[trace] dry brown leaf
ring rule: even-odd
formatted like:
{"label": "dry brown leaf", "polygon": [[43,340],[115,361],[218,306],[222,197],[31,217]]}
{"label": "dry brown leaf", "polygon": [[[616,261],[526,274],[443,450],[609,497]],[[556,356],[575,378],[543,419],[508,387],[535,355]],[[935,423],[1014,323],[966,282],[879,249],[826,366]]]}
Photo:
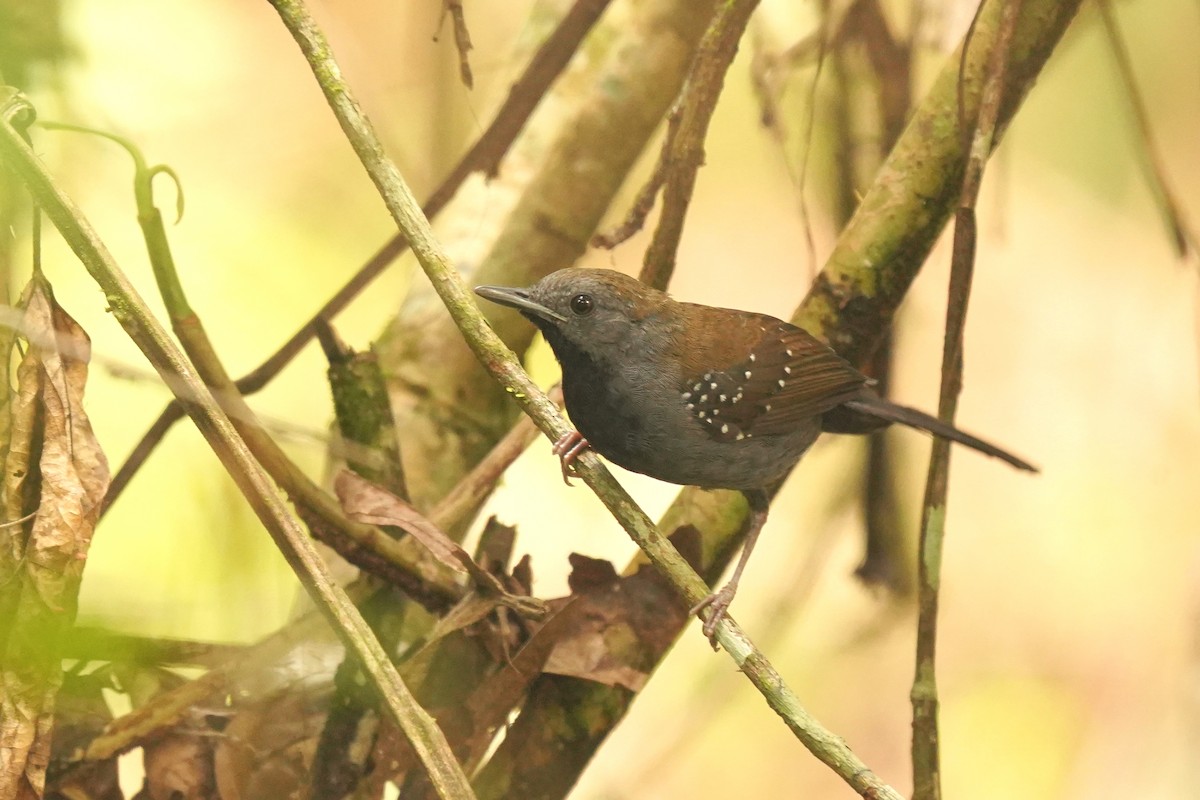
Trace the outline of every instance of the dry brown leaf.
{"label": "dry brown leaf", "polygon": [[[622,686],[636,692],[644,685],[656,661],[654,654],[665,651],[686,618],[686,607],[674,589],[652,567],[643,567],[632,575],[619,576],[608,562],[572,554],[570,560],[573,568],[569,581],[576,602],[581,608],[576,626],[560,639],[544,666],[544,672],[586,679],[612,686]],[[681,552],[693,550],[691,530],[671,538]]]}
{"label": "dry brown leaf", "polygon": [[629,647],[629,642],[613,642],[614,638],[633,640],[634,633],[620,616],[594,613],[587,616],[581,625],[560,641],[545,663],[543,670],[548,673],[577,677],[612,686],[622,686],[634,692],[640,691],[648,678],[648,673],[621,662]]}
{"label": "dry brown leaf", "polygon": [[46,279],[36,275],[22,296],[23,315],[19,334],[28,344],[17,370],[17,395],[11,407],[11,438],[4,459],[4,524],[0,529],[0,663],[6,664],[0,679],[0,797],[41,797],[48,758],[55,695],[62,679],[58,643],[74,620],[83,567],[109,477],[107,463],[82,406],[91,343],[82,328],[56,304]]}
{"label": "dry brown leaf", "polygon": [[418,512],[410,505],[381,487],[348,470],[342,470],[335,479],[334,490],[346,514],[357,521],[370,524],[400,527],[423,545],[441,562],[459,574],[467,574],[469,568],[466,563],[473,563],[468,554],[435,525]]}
{"label": "dry brown leaf", "polygon": [[364,523],[396,527],[406,531],[430,551],[438,560],[460,574],[467,574],[481,592],[496,598],[499,603],[512,608],[523,616],[534,618],[544,615],[546,611],[544,604],[534,598],[515,595],[508,592],[496,577],[478,565],[466,551],[408,503],[379,486],[348,470],[342,470],[335,480],[334,488],[343,509],[351,518]]}

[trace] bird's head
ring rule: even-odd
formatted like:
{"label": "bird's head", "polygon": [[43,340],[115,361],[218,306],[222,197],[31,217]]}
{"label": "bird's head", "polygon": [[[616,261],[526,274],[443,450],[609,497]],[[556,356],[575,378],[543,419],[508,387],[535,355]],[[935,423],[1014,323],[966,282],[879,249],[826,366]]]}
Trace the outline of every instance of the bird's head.
{"label": "bird's head", "polygon": [[561,361],[570,349],[594,356],[601,352],[611,352],[614,346],[633,339],[646,321],[672,302],[666,294],[621,273],[606,269],[568,268],[554,272],[527,288],[480,286],[474,290],[481,297],[518,310],[541,330]]}

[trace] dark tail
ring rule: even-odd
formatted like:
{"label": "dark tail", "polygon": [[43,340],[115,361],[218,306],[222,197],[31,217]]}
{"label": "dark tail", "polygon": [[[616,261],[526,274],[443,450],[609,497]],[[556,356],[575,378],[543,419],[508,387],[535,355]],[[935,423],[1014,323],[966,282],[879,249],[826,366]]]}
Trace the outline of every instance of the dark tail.
{"label": "dark tail", "polygon": [[998,447],[951,426],[930,415],[918,410],[892,403],[883,399],[868,396],[845,401],[841,406],[850,412],[891,423],[897,423],[925,431],[935,436],[956,442],[993,457],[998,458],[1019,469],[1034,472],[1039,471],[1035,466]]}

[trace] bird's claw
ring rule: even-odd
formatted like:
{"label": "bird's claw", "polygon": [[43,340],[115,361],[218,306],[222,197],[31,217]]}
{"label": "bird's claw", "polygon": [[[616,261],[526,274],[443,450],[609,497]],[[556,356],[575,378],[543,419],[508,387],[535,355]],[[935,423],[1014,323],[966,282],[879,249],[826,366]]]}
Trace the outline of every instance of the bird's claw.
{"label": "bird's claw", "polygon": [[716,629],[720,622],[728,616],[728,609],[734,598],[736,590],[736,585],[730,583],[703,599],[689,610],[689,615],[698,614],[708,608],[708,614],[704,621],[702,629],[704,634],[709,640],[714,650],[718,650],[718,643],[716,637]]}
{"label": "bird's claw", "polygon": [[589,447],[588,441],[577,431],[572,430],[557,439],[552,448],[552,452],[559,457],[564,482],[571,487],[570,477],[575,474],[573,463],[580,453]]}

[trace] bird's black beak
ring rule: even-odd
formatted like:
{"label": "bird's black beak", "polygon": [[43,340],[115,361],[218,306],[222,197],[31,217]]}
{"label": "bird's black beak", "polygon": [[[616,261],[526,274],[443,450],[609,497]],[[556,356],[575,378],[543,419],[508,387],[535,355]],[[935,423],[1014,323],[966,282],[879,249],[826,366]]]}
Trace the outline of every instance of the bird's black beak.
{"label": "bird's black beak", "polygon": [[479,286],[474,289],[476,294],[495,303],[516,309],[528,316],[535,317],[544,321],[557,324],[566,323],[567,319],[560,314],[530,299],[526,289],[495,286]]}

